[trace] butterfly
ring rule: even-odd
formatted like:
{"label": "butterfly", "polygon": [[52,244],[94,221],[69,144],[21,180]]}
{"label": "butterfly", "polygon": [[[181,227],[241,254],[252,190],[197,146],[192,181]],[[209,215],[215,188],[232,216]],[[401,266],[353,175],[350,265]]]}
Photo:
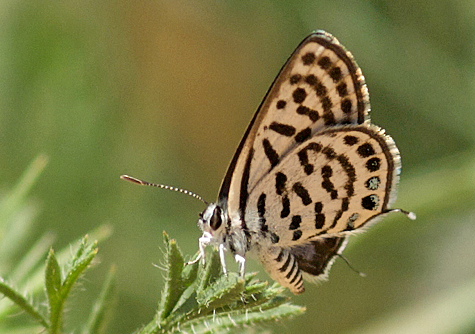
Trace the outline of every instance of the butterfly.
{"label": "butterfly", "polygon": [[[209,204],[197,195],[185,190],[162,185],[157,186],[188,193],[209,205],[200,215],[198,223],[203,233],[199,240],[200,255],[194,262],[204,258],[206,246],[213,245],[218,247],[224,274],[227,272],[225,254],[230,251],[239,265],[239,272],[244,276],[247,254],[255,254],[272,278],[295,294],[305,292],[304,279],[325,279],[336,257],[341,255],[347,243],[348,236],[364,230],[390,212],[402,212],[415,220],[414,213],[390,208],[396,197],[396,189],[401,168],[400,155],[394,141],[380,128],[370,123],[369,115],[370,107],[368,91],[361,71],[350,53],[328,32],[316,31],[304,39],[287,61],[275,79],[242,138],[225,176],[216,202]],[[121,177],[142,184],[155,185],[127,176]]]}

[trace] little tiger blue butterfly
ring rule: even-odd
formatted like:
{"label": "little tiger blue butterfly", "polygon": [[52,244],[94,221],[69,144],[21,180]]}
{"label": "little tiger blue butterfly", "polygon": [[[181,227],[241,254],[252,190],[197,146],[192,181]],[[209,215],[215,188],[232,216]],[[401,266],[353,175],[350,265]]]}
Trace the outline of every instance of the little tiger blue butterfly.
{"label": "little tiger blue butterfly", "polygon": [[199,240],[200,258],[204,260],[205,247],[212,244],[218,247],[224,273],[226,273],[225,252],[230,250],[239,264],[241,275],[244,275],[246,258],[249,252],[256,255],[272,278],[296,294],[305,292],[303,278],[324,279],[336,257],[344,250],[349,235],[362,231],[387,213],[399,211],[415,219],[414,213],[390,208],[395,199],[401,165],[399,152],[392,138],[385,134],[384,130],[370,123],[369,114],[370,107],[368,91],[361,71],[350,53],[329,33],[317,31],[303,40],[282,68],[254,116],[233,158],[223,181],[217,202],[209,204],[198,195],[182,189],[145,182],[126,175],[121,177],[133,182],[184,192],[205,202],[208,206],[200,215],[198,224],[204,233]]}

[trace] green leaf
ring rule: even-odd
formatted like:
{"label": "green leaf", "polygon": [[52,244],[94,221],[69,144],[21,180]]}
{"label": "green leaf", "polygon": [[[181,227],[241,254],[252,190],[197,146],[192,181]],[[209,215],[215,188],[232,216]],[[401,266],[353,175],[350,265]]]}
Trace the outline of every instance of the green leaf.
{"label": "green leaf", "polygon": [[209,315],[187,323],[183,326],[180,326],[180,331],[175,331],[176,333],[181,332],[192,332],[195,334],[202,334],[227,332],[232,329],[256,324],[279,320],[300,315],[305,312],[305,308],[289,304],[285,304],[275,308],[260,311],[262,312],[240,313],[226,313],[218,316],[214,315]]}
{"label": "green leaf", "polygon": [[50,304],[56,302],[59,298],[61,290],[61,284],[62,280],[61,275],[61,270],[53,249],[50,249],[47,259],[46,263],[45,276],[45,281],[47,296],[50,302]]}
{"label": "green leaf", "polygon": [[172,321],[177,321],[193,310],[193,309],[198,307],[198,304],[196,300],[196,284],[194,284],[197,277],[200,264],[198,262],[193,264],[186,265],[182,273],[182,277],[183,283],[186,288],[184,292],[181,295],[174,308],[170,314],[168,318],[173,317],[173,319],[166,319]]}
{"label": "green leaf", "polygon": [[[112,227],[109,225],[101,225],[88,234],[88,239],[95,240],[96,242],[100,242],[106,240],[112,233]],[[72,263],[74,259],[70,259],[71,255],[71,247],[68,245],[61,250],[57,252],[57,259],[61,262],[65,262]],[[43,272],[43,268],[39,268],[33,272],[30,276],[30,281],[37,282],[41,277],[44,273]],[[81,245],[84,239],[84,237],[72,241],[72,244],[77,244]],[[35,286],[34,289],[38,288],[41,286]],[[71,264],[68,266],[71,267]]]}
{"label": "green leaf", "polygon": [[49,302],[50,318],[50,334],[54,334],[61,333],[63,322],[63,314],[64,306],[74,285],[93,260],[97,253],[97,243],[87,244],[87,236],[82,239],[75,256],[72,259],[69,271],[65,275],[64,281],[61,280],[60,268],[53,251],[51,250],[47,259],[46,276],[46,289]]}
{"label": "green leaf", "polygon": [[44,318],[42,314],[27,300],[27,298],[19,293],[13,288],[5,282],[3,278],[0,278],[0,293],[1,293],[8,298],[22,309],[28,314],[30,315],[43,326],[46,328],[49,326],[46,318]]}
{"label": "green leaf", "polygon": [[106,333],[106,327],[110,319],[112,305],[115,305],[116,293],[116,280],[115,282],[116,267],[114,266],[110,269],[103,286],[102,290],[93,307],[86,326],[83,330],[83,334],[97,334]]}
{"label": "green leaf", "polygon": [[245,292],[246,296],[252,296],[252,295],[261,293],[269,286],[268,282],[265,282],[255,281],[253,282],[246,282],[246,287]]}
{"label": "green leaf", "polygon": [[205,269],[199,272],[198,278],[199,282],[197,288],[197,292],[200,293],[213,283],[217,278],[221,276],[221,270],[222,270],[220,261],[219,256],[217,251],[212,251],[207,257]]}
{"label": "green leaf", "polygon": [[198,274],[200,263],[196,263],[190,264],[186,264],[182,272],[182,281],[184,285],[188,288],[196,279]]}
{"label": "green leaf", "polygon": [[258,311],[270,308],[277,307],[289,301],[288,297],[284,295],[285,289],[281,286],[275,283],[273,286],[269,287],[267,282],[255,282],[254,284],[250,284],[246,285],[246,290],[243,295],[240,301],[234,305],[230,306],[230,310],[234,310],[245,309],[251,312]]}
{"label": "green leaf", "polygon": [[168,323],[179,322],[190,314],[195,310],[199,309],[198,303],[196,299],[196,285],[192,285],[186,289],[181,296],[176,305],[167,319]]}
{"label": "green leaf", "polygon": [[[276,320],[304,313],[304,308],[288,304],[289,298],[283,295],[285,289],[276,284],[270,286],[265,282],[261,282],[255,279],[256,273],[250,273],[243,279],[236,273],[230,273],[225,277],[221,272],[221,265],[217,251],[209,252],[205,267],[197,264],[187,266],[181,270],[172,266],[170,262],[176,260],[181,264],[183,260],[175,241],[170,239],[165,235],[166,252],[167,286],[163,291],[162,302],[166,297],[173,302],[161,303],[159,307],[167,307],[174,304],[175,306],[164,319],[158,316],[166,313],[161,308],[157,315],[151,322],[136,333],[140,334],[193,332],[198,333],[212,333],[227,332],[227,330],[257,323]],[[170,282],[175,282],[173,287]]]}
{"label": "green leaf", "polygon": [[168,317],[183,293],[185,291],[186,287],[183,282],[182,275],[184,264],[184,260],[175,240],[169,239],[168,235],[164,232],[164,240],[166,247],[166,261],[165,265],[166,271],[165,285],[160,302],[158,318],[162,321]]}
{"label": "green leaf", "polygon": [[197,298],[198,303],[202,309],[200,312],[204,312],[222,307],[229,304],[232,304],[239,300],[245,288],[245,281],[235,273],[230,273],[227,277],[223,275],[223,276],[219,278],[212,284],[208,286],[203,290],[198,293]]}
{"label": "green leaf", "polygon": [[74,285],[78,280],[91,263],[94,258],[97,254],[98,250],[97,246],[97,242],[90,244],[86,243],[88,238],[86,235],[83,239],[78,248],[76,255],[73,259],[71,267],[67,274],[64,280],[61,293],[64,300],[67,298],[70,292]]}
{"label": "green leaf", "polygon": [[45,275],[45,279],[46,291],[49,307],[50,325],[51,334],[58,333],[62,326],[62,312],[63,302],[61,299],[61,284],[62,280],[61,275],[61,270],[58,262],[55,255],[54,251],[51,249],[48,255],[46,263]]}

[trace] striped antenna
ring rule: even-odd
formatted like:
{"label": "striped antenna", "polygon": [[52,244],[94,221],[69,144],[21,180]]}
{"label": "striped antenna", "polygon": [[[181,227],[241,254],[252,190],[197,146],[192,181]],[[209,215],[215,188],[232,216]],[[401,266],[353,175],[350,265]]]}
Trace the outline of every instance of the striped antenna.
{"label": "striped antenna", "polygon": [[207,205],[210,204],[206,201],[199,195],[193,192],[186,190],[187,189],[178,188],[171,186],[160,184],[151,183],[146,181],[141,180],[127,175],[121,175],[120,178],[137,184],[142,185],[156,187],[163,189],[179,192],[190,196],[195,198],[199,200],[205,204]]}

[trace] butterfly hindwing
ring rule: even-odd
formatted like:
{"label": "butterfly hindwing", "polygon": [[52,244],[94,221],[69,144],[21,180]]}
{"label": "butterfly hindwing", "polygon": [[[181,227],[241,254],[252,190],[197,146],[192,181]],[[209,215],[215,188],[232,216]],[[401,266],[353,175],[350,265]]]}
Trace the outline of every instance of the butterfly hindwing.
{"label": "butterfly hindwing", "polygon": [[347,237],[335,237],[333,238],[321,238],[314,240],[307,244],[295,246],[290,249],[291,254],[295,257],[300,270],[311,278],[318,279],[325,279],[332,264],[336,256],[342,253],[347,243]]}
{"label": "butterfly hindwing", "polygon": [[399,153],[391,138],[378,127],[366,124],[362,125],[333,127],[317,134],[297,146],[275,166],[273,170],[262,178],[248,198],[245,219],[250,230],[260,230],[264,238],[276,246],[287,247],[307,242],[318,237],[339,236],[359,230],[387,210],[394,194],[394,189],[398,180],[399,160]]}

